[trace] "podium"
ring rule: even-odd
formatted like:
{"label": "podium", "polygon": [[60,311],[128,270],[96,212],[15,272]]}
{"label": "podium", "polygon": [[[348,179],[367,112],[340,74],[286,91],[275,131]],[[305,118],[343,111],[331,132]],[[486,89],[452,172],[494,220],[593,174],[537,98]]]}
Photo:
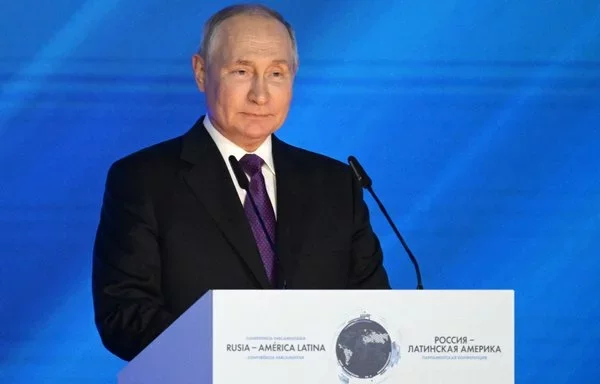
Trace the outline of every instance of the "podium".
{"label": "podium", "polygon": [[514,292],[509,290],[422,290],[414,291],[392,290],[216,290],[208,292],[123,369],[118,375],[118,384],[180,384],[185,383],[208,384],[254,383],[259,384],[353,383],[454,384],[514,384]]}

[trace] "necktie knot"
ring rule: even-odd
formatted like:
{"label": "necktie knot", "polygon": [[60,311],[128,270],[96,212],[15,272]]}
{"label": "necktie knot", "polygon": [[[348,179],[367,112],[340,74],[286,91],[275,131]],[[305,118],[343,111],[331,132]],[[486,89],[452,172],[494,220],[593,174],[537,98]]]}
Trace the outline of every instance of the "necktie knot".
{"label": "necktie knot", "polygon": [[241,158],[239,162],[242,168],[252,179],[256,174],[260,172],[261,168],[265,161],[259,156],[254,154],[246,154]]}

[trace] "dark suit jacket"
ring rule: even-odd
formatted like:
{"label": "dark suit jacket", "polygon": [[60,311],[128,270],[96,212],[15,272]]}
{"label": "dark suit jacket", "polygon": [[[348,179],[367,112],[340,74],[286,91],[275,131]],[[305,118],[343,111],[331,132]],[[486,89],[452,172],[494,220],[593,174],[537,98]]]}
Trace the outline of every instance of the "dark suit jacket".
{"label": "dark suit jacket", "polygon": [[[94,247],[92,282],[96,325],[105,347],[123,360],[131,360],[209,289],[255,289],[278,288],[270,286],[253,236],[241,203],[222,157],[200,119],[186,134],[132,154],[114,163],[108,173],[100,220]],[[276,172],[277,213],[276,250],[282,268],[279,275],[291,289],[389,289],[387,274],[382,265],[382,254],[379,243],[370,226],[368,210],[363,200],[362,190],[346,165],[335,160],[291,146],[273,137],[273,154]]]}

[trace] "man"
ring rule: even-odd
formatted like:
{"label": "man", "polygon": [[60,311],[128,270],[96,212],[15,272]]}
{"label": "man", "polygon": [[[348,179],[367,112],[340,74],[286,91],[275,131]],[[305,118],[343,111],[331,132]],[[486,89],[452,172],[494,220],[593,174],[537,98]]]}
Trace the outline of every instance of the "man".
{"label": "man", "polygon": [[[389,289],[379,243],[371,228],[361,189],[346,165],[326,157],[290,146],[272,135],[283,125],[289,109],[298,61],[293,30],[279,14],[265,7],[244,5],[225,8],[207,21],[200,53],[193,56],[193,68],[198,88],[206,94],[207,113],[183,136],[150,147],[117,161],[109,170],[101,215],[94,248],[93,291],[96,324],[104,344],[110,351],[125,360],[131,360],[209,289]],[[249,193],[239,187],[228,159],[232,155],[238,160],[249,181]]]}

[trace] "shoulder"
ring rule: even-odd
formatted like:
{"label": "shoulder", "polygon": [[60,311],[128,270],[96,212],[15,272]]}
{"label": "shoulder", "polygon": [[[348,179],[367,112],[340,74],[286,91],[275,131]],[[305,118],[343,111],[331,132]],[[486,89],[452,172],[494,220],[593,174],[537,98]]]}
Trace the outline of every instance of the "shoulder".
{"label": "shoulder", "polygon": [[[313,191],[310,193],[317,193],[320,199],[329,201],[336,205],[342,205],[345,201],[354,199],[357,189],[356,182],[349,165],[341,161],[331,157],[305,149],[293,146],[289,144],[280,142],[281,148],[281,156],[285,158],[284,162],[285,166],[280,169],[284,173],[290,173],[295,180],[294,183],[306,191]],[[279,163],[276,159],[276,166],[277,168]],[[275,172],[279,172],[279,167]]]}
{"label": "shoulder", "polygon": [[279,141],[278,145],[282,146],[284,153],[288,156],[297,164],[300,164],[303,169],[308,170],[312,173],[321,173],[331,175],[348,176],[350,173],[350,168],[346,163],[323,154],[317,153],[309,150],[294,146],[284,142]]}
{"label": "shoulder", "polygon": [[154,184],[160,183],[168,175],[179,168],[181,163],[180,156],[182,145],[182,135],[141,149],[127,155],[116,160],[110,165],[107,176],[107,186],[118,184],[127,185],[134,185],[148,187]]}
{"label": "shoulder", "polygon": [[116,160],[111,167],[116,168],[138,168],[162,166],[166,165],[174,160],[178,159],[181,152],[182,144],[182,136],[164,141],[138,150]]}

